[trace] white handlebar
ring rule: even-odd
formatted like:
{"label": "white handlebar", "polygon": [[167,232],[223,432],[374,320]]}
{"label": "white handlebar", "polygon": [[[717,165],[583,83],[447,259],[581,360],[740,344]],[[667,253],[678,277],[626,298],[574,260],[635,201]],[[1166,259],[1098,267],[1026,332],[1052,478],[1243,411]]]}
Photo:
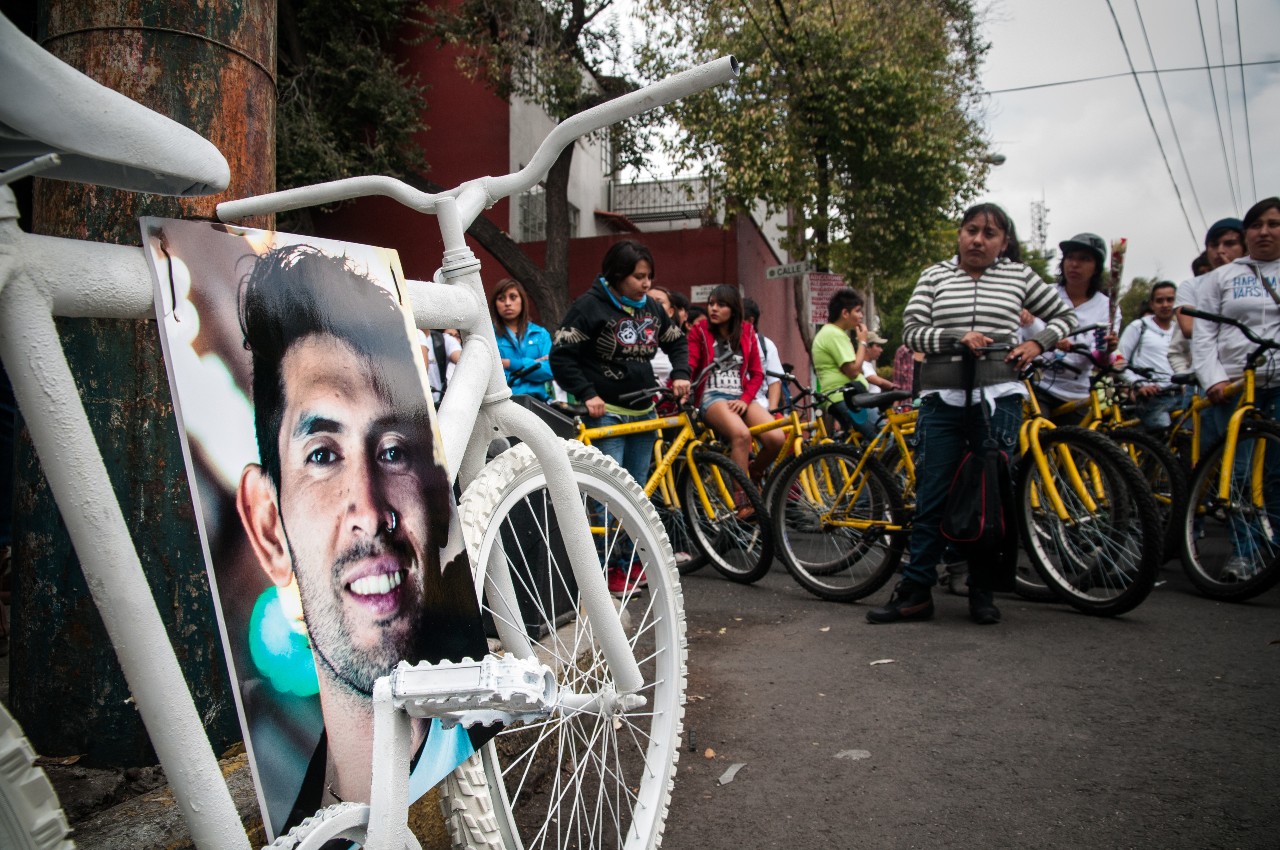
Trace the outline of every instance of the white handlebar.
{"label": "white handlebar", "polygon": [[465,228],[483,210],[500,200],[531,188],[549,171],[563,148],[577,138],[657,107],[734,79],[739,69],[735,57],[728,56],[680,73],[572,116],[556,126],[541,144],[528,164],[518,172],[500,177],[482,177],[437,194],[424,193],[395,178],[380,176],[355,177],[220,203],[217,207],[218,218],[226,222],[256,215],[266,215],[305,207],[329,204],[371,195],[383,195],[420,212],[433,213],[438,200],[445,197],[457,198],[459,212]]}

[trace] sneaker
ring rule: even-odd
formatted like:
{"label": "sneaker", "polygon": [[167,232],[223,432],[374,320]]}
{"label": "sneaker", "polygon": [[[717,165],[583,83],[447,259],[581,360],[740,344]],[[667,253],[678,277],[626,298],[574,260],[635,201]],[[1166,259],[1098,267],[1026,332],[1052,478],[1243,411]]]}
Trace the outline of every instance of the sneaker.
{"label": "sneaker", "polygon": [[648,586],[647,577],[643,568],[639,562],[633,562],[630,566],[628,570],[627,576],[632,585],[637,588],[644,588]]}
{"label": "sneaker", "polygon": [[983,590],[976,588],[969,588],[969,608],[971,620],[980,625],[998,624],[1001,620],[1001,613],[994,602],[993,593],[988,590]]}
{"label": "sneaker", "polygon": [[890,600],[883,606],[868,610],[866,618],[869,623],[880,624],[911,620],[930,620],[934,613],[934,605],[930,588],[903,579],[895,588]]}
{"label": "sneaker", "polygon": [[1234,555],[1227,560],[1222,571],[1222,581],[1227,582],[1243,582],[1252,578],[1256,572],[1255,566],[1250,560],[1238,555]]}
{"label": "sneaker", "polygon": [[635,593],[636,587],[630,576],[627,575],[627,571],[619,567],[609,567],[608,573],[609,587],[609,592],[616,597],[625,597],[629,594]]}

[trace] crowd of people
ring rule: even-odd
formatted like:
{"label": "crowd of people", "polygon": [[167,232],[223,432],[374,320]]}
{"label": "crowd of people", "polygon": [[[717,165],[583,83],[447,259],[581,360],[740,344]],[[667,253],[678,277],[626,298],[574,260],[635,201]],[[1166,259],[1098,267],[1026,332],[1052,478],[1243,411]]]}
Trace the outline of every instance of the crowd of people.
{"label": "crowd of people", "polygon": [[[887,341],[866,326],[863,297],[850,287],[837,290],[828,303],[828,321],[814,336],[810,355],[819,389],[829,394],[825,411],[835,428],[872,434],[877,430],[876,411],[848,406],[839,390],[870,392],[908,388],[917,399],[917,493],[907,563],[889,601],[867,612],[869,623],[891,623],[932,618],[940,564],[948,565],[950,590],[967,595],[971,619],[982,625],[1001,621],[993,593],[1013,589],[1012,569],[992,564],[957,565],[939,529],[948,489],[963,453],[993,446],[1015,451],[1026,391],[1018,372],[1034,360],[1047,365],[1036,391],[1046,413],[1088,395],[1094,363],[1114,362],[1121,381],[1129,383],[1142,425],[1153,430],[1169,428],[1171,411],[1185,407],[1189,393],[1171,380],[1175,374],[1192,371],[1212,406],[1205,418],[1204,446],[1221,436],[1238,398],[1228,392],[1252,347],[1236,328],[1180,313],[1186,306],[1238,320],[1265,338],[1280,338],[1280,199],[1271,197],[1254,204],[1241,219],[1223,218],[1210,228],[1189,280],[1156,282],[1149,291],[1144,314],[1121,329],[1107,282],[1108,243],[1088,231],[1060,243],[1061,259],[1052,284],[1024,263],[1012,219],[993,202],[972,206],[960,218],[955,256],[924,269],[903,313],[903,344],[893,360],[893,380],[881,376],[877,368]],[[496,287],[489,302],[511,390],[547,400],[556,386],[586,407],[588,428],[651,418],[654,400],[636,393],[663,384],[691,399],[740,465],[756,482],[783,445],[781,431],[766,432],[753,459],[750,427],[770,420],[785,391],[776,345],[759,331],[760,308],[731,285],[716,286],[703,312],[678,293],[655,286],[656,263],[645,245],[627,239],[612,245],[590,290],[574,302],[554,336],[528,319],[529,298],[519,283],[507,279]],[[644,434],[598,441],[596,445],[642,483],[648,476],[653,441]],[[1270,367],[1258,375],[1258,406],[1272,418],[1280,414],[1280,373]],[[643,576],[611,576],[610,587],[626,588]],[[977,362],[967,374],[956,352],[967,350]],[[438,361],[452,356],[446,343],[434,353]]]}

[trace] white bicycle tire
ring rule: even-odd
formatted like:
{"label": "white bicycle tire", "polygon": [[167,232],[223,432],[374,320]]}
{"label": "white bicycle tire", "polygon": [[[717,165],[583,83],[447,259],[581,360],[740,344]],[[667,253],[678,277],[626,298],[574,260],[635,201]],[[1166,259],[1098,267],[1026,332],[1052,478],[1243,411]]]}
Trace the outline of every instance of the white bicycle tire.
{"label": "white bicycle tire", "polygon": [[54,789],[44,771],[35,764],[35,753],[19,726],[4,706],[0,703],[0,847],[15,850],[69,850],[75,846],[68,837],[71,831]]}
{"label": "white bicycle tire", "polygon": [[[636,544],[636,553],[647,574],[648,590],[618,599],[618,606],[643,675],[648,704],[635,711],[619,710],[609,718],[598,714],[557,715],[531,729],[505,730],[443,785],[442,805],[455,846],[528,850],[572,847],[653,850],[660,845],[670,800],[682,731],[687,652],[682,595],[669,542],[655,511],[641,489],[613,460],[594,449],[568,439],[564,446],[585,505],[587,495],[607,506]],[[464,537],[474,564],[485,565],[513,508],[546,489],[542,466],[527,445],[521,443],[490,462],[463,495],[459,509]],[[541,641],[553,660],[576,662],[556,665],[559,685],[582,691],[610,682],[606,664],[590,638],[590,625],[574,618]],[[525,783],[538,750],[553,750],[552,793],[545,794]],[[508,759],[505,736],[535,735],[535,745]],[[535,522],[544,536],[556,526],[548,507]],[[537,608],[541,621],[555,621],[555,604]],[[606,549],[620,538],[605,536]],[[575,596],[570,611],[581,611]],[[509,563],[513,554],[502,550]]]}

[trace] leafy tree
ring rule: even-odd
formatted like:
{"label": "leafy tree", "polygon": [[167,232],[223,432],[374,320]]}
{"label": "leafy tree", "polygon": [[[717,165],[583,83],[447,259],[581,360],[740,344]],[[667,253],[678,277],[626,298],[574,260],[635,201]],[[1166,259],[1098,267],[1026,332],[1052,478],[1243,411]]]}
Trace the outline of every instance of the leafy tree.
{"label": "leafy tree", "polygon": [[[605,14],[614,0],[465,0],[455,8],[434,8],[429,30],[443,43],[461,49],[461,70],[485,82],[501,98],[521,97],[533,101],[557,121],[636,88],[634,81],[605,72],[616,63],[616,53],[621,41],[614,16]],[[504,256],[485,245],[526,286],[544,322],[555,326],[568,308],[568,262],[570,231],[568,187],[574,144],[565,148],[545,180],[546,228],[546,261],[543,269],[526,260],[513,268]],[[645,122],[637,119],[608,131],[615,168],[640,163],[649,147]]]}
{"label": "leafy tree", "polygon": [[[642,69],[655,76],[731,52],[743,63],[739,82],[668,107],[683,131],[673,151],[683,167],[701,166],[714,174],[737,209],[757,198],[765,201],[771,213],[788,212],[793,222],[787,240],[791,252],[812,257],[819,268],[883,279],[920,266],[937,222],[952,217],[984,180],[986,147],[976,115],[979,64],[984,50],[971,0],[712,0],[696,4],[678,0],[648,0],[650,41],[641,53]],[[837,267],[831,246],[844,240],[848,245]]]}
{"label": "leafy tree", "polygon": [[1124,287],[1119,302],[1120,312],[1122,316],[1122,328],[1143,315],[1150,291],[1152,285],[1156,282],[1156,278],[1135,277]]}
{"label": "leafy tree", "polygon": [[279,94],[277,118],[277,181],[281,189],[369,173],[406,177],[426,170],[427,164],[412,136],[426,128],[421,119],[426,87],[405,74],[404,64],[394,58],[397,40],[413,33],[412,14],[418,7],[417,0],[279,0]]}
{"label": "leafy tree", "polygon": [[1057,251],[1051,248],[1043,251],[1033,248],[1024,247],[1022,261],[1034,270],[1041,279],[1051,283],[1057,279]]}

